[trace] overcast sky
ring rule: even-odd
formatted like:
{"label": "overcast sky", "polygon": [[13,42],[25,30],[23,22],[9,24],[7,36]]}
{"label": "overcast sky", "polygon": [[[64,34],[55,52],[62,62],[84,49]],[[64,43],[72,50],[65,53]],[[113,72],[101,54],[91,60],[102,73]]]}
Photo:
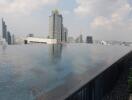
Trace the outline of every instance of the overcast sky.
{"label": "overcast sky", "polygon": [[[48,26],[49,14],[50,16],[52,10],[56,8],[59,9],[60,13],[62,13],[64,18],[64,26],[66,26],[67,27],[69,31],[69,35],[75,37],[81,34],[83,34],[84,37],[88,35],[93,35],[94,39],[105,40],[115,40],[132,41],[132,0],[0,0],[0,18],[4,17],[5,21],[8,26],[8,30],[10,30],[13,34],[21,36],[31,33],[33,33],[37,36],[47,36],[48,34]],[[1,32],[1,27],[0,30]]]}

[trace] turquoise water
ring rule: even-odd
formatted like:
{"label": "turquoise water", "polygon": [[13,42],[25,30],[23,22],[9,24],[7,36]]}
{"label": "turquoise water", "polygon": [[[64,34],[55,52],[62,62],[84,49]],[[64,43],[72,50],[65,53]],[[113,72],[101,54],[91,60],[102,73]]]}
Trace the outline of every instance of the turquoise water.
{"label": "turquoise water", "polygon": [[96,69],[97,71],[107,66],[113,62],[117,60],[129,51],[129,49],[125,47],[115,46],[108,46],[80,44],[76,45],[75,44],[65,45],[39,45],[35,44],[37,45],[23,45],[9,46],[5,48],[4,49],[1,45],[0,48],[0,100],[33,100],[40,95],[51,91],[65,83],[66,83],[66,78],[70,78],[70,74],[77,75],[81,75],[92,69]]}

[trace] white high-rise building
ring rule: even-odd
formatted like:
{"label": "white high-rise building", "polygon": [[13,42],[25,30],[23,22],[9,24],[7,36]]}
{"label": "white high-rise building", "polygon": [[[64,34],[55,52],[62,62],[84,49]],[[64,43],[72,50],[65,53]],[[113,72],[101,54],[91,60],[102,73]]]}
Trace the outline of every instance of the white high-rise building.
{"label": "white high-rise building", "polygon": [[60,15],[58,10],[54,10],[53,9],[52,14],[49,18],[49,37],[52,39],[56,39],[58,43],[59,42],[62,42],[63,26],[63,18],[61,14]]}

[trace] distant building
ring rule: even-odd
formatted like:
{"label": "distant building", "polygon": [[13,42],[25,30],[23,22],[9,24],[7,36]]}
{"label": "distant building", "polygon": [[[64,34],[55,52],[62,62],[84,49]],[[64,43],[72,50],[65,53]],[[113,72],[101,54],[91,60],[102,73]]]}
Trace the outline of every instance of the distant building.
{"label": "distant building", "polygon": [[67,42],[70,43],[75,43],[75,41],[73,37],[68,37]]}
{"label": "distant building", "polygon": [[6,42],[10,45],[12,44],[12,39],[11,35],[9,31],[7,31],[7,25],[6,25],[4,20],[3,19],[2,17],[2,37],[5,41]]}
{"label": "distant building", "polygon": [[80,36],[76,38],[75,42],[78,43],[83,43],[83,38],[82,33]]}
{"label": "distant building", "polygon": [[102,40],[101,39],[101,44],[104,45],[108,45],[106,41]]}
{"label": "distant building", "polygon": [[6,25],[4,20],[3,19],[2,17],[2,38],[6,40],[7,42],[7,25]]}
{"label": "distant building", "polygon": [[92,44],[93,43],[93,39],[92,36],[87,36],[86,39],[86,43],[88,43]]}
{"label": "distant building", "polygon": [[67,37],[68,39],[67,35],[68,37],[68,29],[64,27],[63,30],[62,38],[62,42],[67,42]]}
{"label": "distant building", "polygon": [[34,34],[28,34],[27,37],[34,37]]}
{"label": "distant building", "polygon": [[54,10],[53,9],[52,14],[49,18],[49,34],[51,39],[57,39],[58,42],[61,42],[62,40],[62,35],[61,37],[63,30],[63,19],[61,13],[60,15],[58,10]]}
{"label": "distant building", "polygon": [[53,9],[52,14],[53,15],[49,16],[49,38],[52,39],[56,39],[58,43],[59,42],[63,42],[67,40],[67,34],[64,34],[68,32],[64,27],[63,24],[63,18],[61,14],[60,15],[58,10],[54,10]]}
{"label": "distant building", "polygon": [[11,35],[9,31],[8,30],[6,39],[8,44],[11,45]]}

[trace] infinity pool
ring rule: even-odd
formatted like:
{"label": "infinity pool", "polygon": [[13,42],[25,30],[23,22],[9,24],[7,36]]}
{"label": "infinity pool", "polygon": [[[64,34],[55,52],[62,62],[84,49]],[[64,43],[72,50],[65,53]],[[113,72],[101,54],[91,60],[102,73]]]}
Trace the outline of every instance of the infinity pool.
{"label": "infinity pool", "polygon": [[[62,96],[67,96],[73,91],[92,79],[106,69],[112,64],[129,52],[132,49],[128,47],[114,46],[90,45],[86,44],[76,44],[62,45],[58,44],[54,45],[40,45],[37,44],[33,45],[20,45],[4,47],[0,46],[0,100],[34,100],[38,98],[42,95],[46,95],[44,100],[49,100],[47,96],[51,96],[51,99],[52,100],[57,100],[59,99],[64,97]],[[54,97],[53,99],[52,97],[53,95]]]}

